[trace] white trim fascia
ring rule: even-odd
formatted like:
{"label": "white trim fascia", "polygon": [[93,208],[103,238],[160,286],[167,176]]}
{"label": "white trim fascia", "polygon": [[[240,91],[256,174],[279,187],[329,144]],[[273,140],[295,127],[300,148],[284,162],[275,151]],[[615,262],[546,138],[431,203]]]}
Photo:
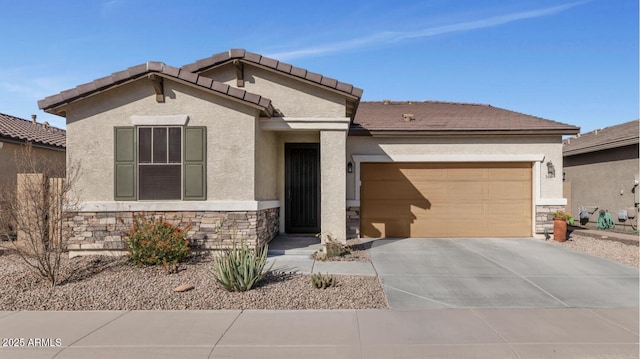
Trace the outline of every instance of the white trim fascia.
{"label": "white trim fascia", "polygon": [[130,211],[135,212],[144,211],[148,212],[159,211],[254,211],[280,207],[280,200],[272,200],[270,201],[152,201],[116,201],[94,202],[82,202],[75,208],[71,211],[78,212],[111,212]]}
{"label": "white trim fascia", "polygon": [[141,126],[183,126],[187,124],[188,120],[188,115],[160,115],[156,116],[138,115],[131,115],[130,120],[132,125]]}
{"label": "white trim fascia", "polygon": [[535,203],[536,206],[563,206],[567,205],[567,199],[565,198],[536,198]]}
{"label": "white trim fascia", "polygon": [[260,117],[260,129],[267,131],[284,131],[307,130],[339,130],[348,131],[350,123],[350,118],[346,117],[274,117],[270,118]]}

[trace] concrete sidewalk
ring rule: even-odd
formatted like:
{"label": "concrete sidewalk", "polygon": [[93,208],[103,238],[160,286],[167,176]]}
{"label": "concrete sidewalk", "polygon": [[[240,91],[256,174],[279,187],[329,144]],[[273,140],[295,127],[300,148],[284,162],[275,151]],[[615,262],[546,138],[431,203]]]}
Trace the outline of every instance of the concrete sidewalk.
{"label": "concrete sidewalk", "polygon": [[322,246],[319,239],[314,237],[289,237],[282,235],[276,238],[269,243],[268,260],[268,266],[273,263],[272,270],[279,272],[304,274],[319,273],[328,273],[338,275],[353,275],[376,276],[376,272],[371,262],[325,261],[318,261],[313,259],[312,255],[317,251],[321,250]]}
{"label": "concrete sidewalk", "polygon": [[397,310],[270,311],[101,311],[77,312],[0,312],[0,333],[3,343],[18,346],[0,348],[0,358],[136,358],[420,358],[435,357],[458,358],[577,358],[591,357],[638,358],[638,308],[540,308]]}

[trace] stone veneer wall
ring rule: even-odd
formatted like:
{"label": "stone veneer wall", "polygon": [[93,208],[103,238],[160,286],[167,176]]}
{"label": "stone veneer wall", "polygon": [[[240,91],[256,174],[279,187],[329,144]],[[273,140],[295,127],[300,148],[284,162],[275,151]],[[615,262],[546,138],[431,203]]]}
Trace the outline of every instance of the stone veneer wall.
{"label": "stone veneer wall", "polygon": [[547,228],[549,234],[553,233],[553,212],[565,210],[565,206],[536,206],[536,210],[535,221],[536,219],[535,228],[535,234],[543,234]]}
{"label": "stone veneer wall", "polygon": [[[161,216],[168,222],[183,228],[191,223],[188,235],[194,245],[201,248],[212,249],[229,244],[235,239],[246,239],[250,244],[266,243],[279,234],[279,207],[255,211],[235,211],[231,212],[221,211],[165,212],[149,212],[148,215]],[[75,212],[67,214],[67,219],[64,224],[66,230],[71,233],[69,244],[69,250],[77,255],[83,252],[109,251],[116,252],[126,252],[126,247],[122,233],[132,227],[134,212]]]}
{"label": "stone veneer wall", "polygon": [[348,220],[346,220],[347,226],[346,230],[347,238],[360,238],[360,207],[347,207],[346,215]]}

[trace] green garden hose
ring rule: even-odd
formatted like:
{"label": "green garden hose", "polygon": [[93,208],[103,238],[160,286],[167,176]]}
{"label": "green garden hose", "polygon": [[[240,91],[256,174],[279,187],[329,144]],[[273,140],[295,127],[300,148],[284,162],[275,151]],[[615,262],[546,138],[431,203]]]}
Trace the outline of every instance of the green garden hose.
{"label": "green garden hose", "polygon": [[610,229],[614,228],[615,225],[613,220],[609,212],[607,211],[600,211],[600,213],[598,219],[598,229]]}

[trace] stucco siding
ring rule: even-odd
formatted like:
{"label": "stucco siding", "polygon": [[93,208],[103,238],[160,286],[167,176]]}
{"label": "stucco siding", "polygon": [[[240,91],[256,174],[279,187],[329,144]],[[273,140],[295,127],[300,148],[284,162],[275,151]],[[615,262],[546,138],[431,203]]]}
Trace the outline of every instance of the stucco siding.
{"label": "stucco siding", "polygon": [[164,80],[165,103],[156,103],[154,90],[150,81],[141,79],[114,89],[104,94],[99,94],[68,106],[67,117],[68,163],[81,163],[81,173],[77,188],[77,194],[81,201],[113,201],[114,193],[113,164],[114,157],[113,128],[117,126],[132,126],[131,116],[188,115],[188,126],[207,126],[207,200],[254,200],[255,156],[254,141],[257,111],[248,107],[215,95],[210,95],[182,84],[168,80]]}
{"label": "stucco siding", "polygon": [[[537,156],[553,163],[556,169],[556,176],[552,178],[547,178],[546,166],[541,166],[538,177],[534,179],[540,186],[539,197],[544,198],[562,198],[562,175],[561,171],[562,157],[562,144],[560,136],[533,137],[514,137],[508,136],[496,137],[470,137],[448,138],[444,137],[426,138],[382,138],[350,136],[347,142],[347,161],[351,160],[354,155],[414,156],[418,159],[422,156],[438,157],[445,161],[447,156],[459,156],[464,160],[465,156],[479,160],[484,156],[488,158],[499,156],[528,155]],[[347,200],[354,200],[356,196],[356,176],[355,172],[347,175]]]}
{"label": "stucco siding", "polygon": [[[256,67],[245,65],[244,70],[244,90],[259,94],[272,100],[273,105],[284,117],[344,117],[346,112],[346,105],[344,96],[329,90],[313,85],[308,84],[296,79]],[[202,73],[204,75],[237,88],[235,69],[231,64]]]}
{"label": "stucco siding", "polygon": [[[578,219],[580,207],[589,207],[589,211],[596,208],[609,211],[618,226],[624,223],[618,223],[618,210],[626,210],[634,207],[637,197],[638,188],[633,181],[639,179],[638,144],[611,149],[565,157],[564,164],[565,180],[570,183],[571,191],[571,214]],[[589,216],[590,225],[595,225],[598,217],[598,211]]]}
{"label": "stucco siding", "polygon": [[[22,145],[0,140],[0,188],[11,190],[15,188],[16,182],[16,177],[18,170],[16,159],[19,161],[23,150]],[[39,161],[41,166],[53,167],[49,169],[60,169],[64,172],[59,175],[64,175],[65,161],[65,151],[41,148],[37,147],[32,147],[34,157]]]}
{"label": "stucco siding", "polygon": [[256,132],[255,136],[256,140],[255,152],[256,190],[256,200],[260,201],[277,199],[277,182],[278,178],[277,171],[278,155],[277,140],[277,136],[275,132],[264,131],[260,130],[259,126],[256,126]]}
{"label": "stucco siding", "polygon": [[343,155],[345,151],[347,134],[343,131],[321,131],[320,136],[321,187],[321,222],[322,234],[329,235],[334,239],[346,244],[346,208],[344,200],[346,193],[345,173],[346,161]]}

